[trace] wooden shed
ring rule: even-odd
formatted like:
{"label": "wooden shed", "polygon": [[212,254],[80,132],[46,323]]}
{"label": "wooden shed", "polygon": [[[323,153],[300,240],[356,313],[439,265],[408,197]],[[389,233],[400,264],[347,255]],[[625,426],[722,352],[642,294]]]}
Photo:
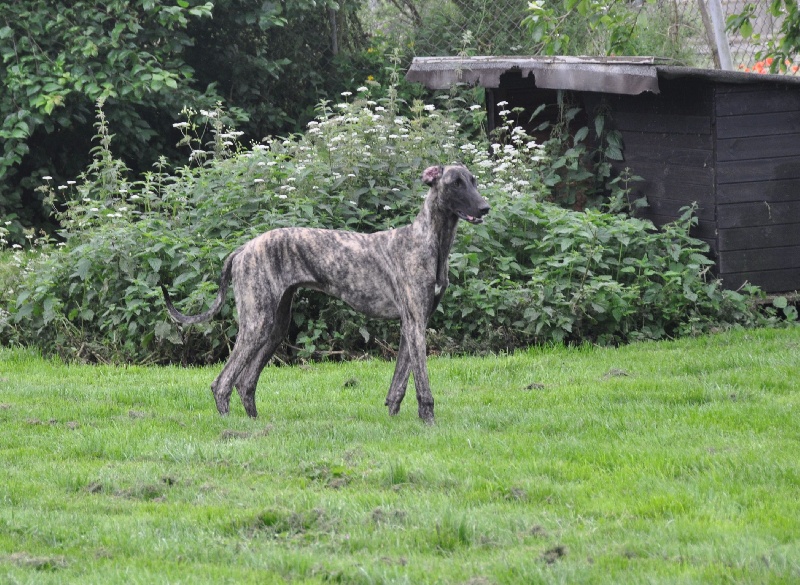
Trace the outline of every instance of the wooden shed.
{"label": "wooden shed", "polygon": [[407,75],[408,80],[420,82],[432,89],[444,89],[455,83],[477,84],[485,88],[490,127],[497,123],[498,102],[509,102],[504,108],[522,107],[532,112],[542,103],[556,105],[557,91],[571,91],[571,98],[590,113],[602,105],[613,127],[622,133],[625,159],[619,164],[645,179],[635,185],[637,195],[646,197],[650,206],[638,213],[660,226],[676,218],[680,208],[697,201],[699,225],[694,235],[710,243],[717,273],[726,287],[736,289],[748,281],[771,293],[800,290],[800,77],[698,69],[665,65],[652,58],[506,57],[416,58]]}

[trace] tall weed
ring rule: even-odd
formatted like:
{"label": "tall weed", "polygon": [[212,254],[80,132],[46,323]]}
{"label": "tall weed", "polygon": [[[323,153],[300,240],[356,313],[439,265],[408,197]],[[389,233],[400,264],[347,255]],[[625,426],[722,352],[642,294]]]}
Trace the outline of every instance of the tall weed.
{"label": "tall weed", "polygon": [[[432,350],[450,352],[507,350],[535,343],[564,342],[616,343],[694,333],[718,327],[755,324],[764,321],[746,295],[723,290],[709,274],[705,245],[689,236],[691,215],[659,232],[645,221],[596,210],[579,213],[545,202],[552,188],[540,178],[554,176],[545,148],[512,123],[501,143],[470,142],[462,136],[462,121],[478,114],[471,108],[448,109],[453,102],[403,104],[391,90],[382,100],[372,100],[370,87],[361,87],[355,95],[345,92],[340,103],[321,103],[318,116],[303,134],[243,146],[237,132],[221,124],[221,112],[186,112],[187,121],[178,125],[190,150],[190,164],[172,171],[161,161],[140,180],[130,181],[123,165],[111,154],[111,134],[99,107],[94,161],[77,183],[57,187],[70,193],[72,202],[60,214],[62,242],[45,244],[38,255],[25,259],[17,282],[4,282],[0,342],[40,346],[45,352],[90,361],[204,363],[225,358],[236,332],[232,302],[210,323],[181,330],[167,319],[158,287],[162,282],[173,288],[181,310],[191,314],[203,310],[215,295],[221,260],[237,246],[265,230],[286,226],[326,227],[370,232],[409,223],[420,208],[425,191],[419,179],[425,166],[461,160],[474,172],[493,210],[484,225],[462,227],[451,257],[451,289],[430,322],[429,339]],[[354,355],[366,352],[392,353],[399,331],[395,324],[368,320],[341,302],[303,290],[296,296],[293,322],[284,358]]]}

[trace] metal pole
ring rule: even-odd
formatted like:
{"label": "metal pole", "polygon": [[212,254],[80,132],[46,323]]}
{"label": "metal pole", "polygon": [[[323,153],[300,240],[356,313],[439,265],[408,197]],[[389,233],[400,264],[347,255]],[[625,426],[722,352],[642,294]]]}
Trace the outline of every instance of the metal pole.
{"label": "metal pole", "polygon": [[725,31],[725,19],[720,0],[707,0],[711,19],[715,43],[719,56],[720,64],[720,68],[724,70],[734,70],[730,48]]}

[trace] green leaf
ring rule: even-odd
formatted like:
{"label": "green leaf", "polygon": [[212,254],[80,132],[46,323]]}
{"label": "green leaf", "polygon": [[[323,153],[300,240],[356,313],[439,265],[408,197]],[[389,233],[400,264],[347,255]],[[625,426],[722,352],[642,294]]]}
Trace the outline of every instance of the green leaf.
{"label": "green leaf", "polygon": [[162,259],[155,257],[151,257],[146,260],[150,266],[155,273],[159,272],[162,265]]}

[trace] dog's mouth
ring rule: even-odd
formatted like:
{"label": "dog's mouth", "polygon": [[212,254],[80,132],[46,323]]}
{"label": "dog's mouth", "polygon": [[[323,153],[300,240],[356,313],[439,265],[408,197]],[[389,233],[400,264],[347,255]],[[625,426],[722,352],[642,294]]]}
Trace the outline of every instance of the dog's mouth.
{"label": "dog's mouth", "polygon": [[460,211],[456,211],[459,218],[468,222],[472,224],[479,224],[483,223],[483,217],[478,217],[472,216]]}

